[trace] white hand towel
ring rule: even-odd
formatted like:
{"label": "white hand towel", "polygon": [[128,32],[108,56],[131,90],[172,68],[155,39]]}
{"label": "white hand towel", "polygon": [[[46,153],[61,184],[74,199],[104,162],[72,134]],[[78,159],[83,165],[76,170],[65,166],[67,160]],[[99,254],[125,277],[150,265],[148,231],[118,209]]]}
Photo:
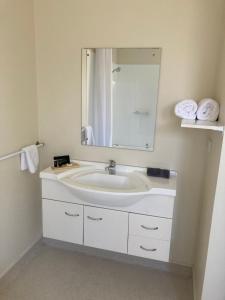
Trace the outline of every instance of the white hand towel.
{"label": "white hand towel", "polygon": [[92,127],[90,126],[86,126],[85,129],[85,135],[87,143],[87,145],[95,145],[95,140]]}
{"label": "white hand towel", "polygon": [[198,107],[197,103],[195,100],[191,99],[185,99],[187,100],[183,100],[176,104],[174,111],[176,115],[177,116],[184,119],[189,119],[193,120],[196,119],[196,114]]}
{"label": "white hand towel", "polygon": [[32,146],[28,146],[22,149],[21,158],[21,169],[22,171],[26,170],[30,170],[28,171],[33,174],[34,173],[37,171],[39,162],[39,157],[38,150],[36,145],[30,145]]}
{"label": "white hand towel", "polygon": [[216,121],[219,115],[219,104],[214,100],[210,98],[205,98],[200,101],[199,104],[197,112],[197,117],[199,120],[208,121]]}

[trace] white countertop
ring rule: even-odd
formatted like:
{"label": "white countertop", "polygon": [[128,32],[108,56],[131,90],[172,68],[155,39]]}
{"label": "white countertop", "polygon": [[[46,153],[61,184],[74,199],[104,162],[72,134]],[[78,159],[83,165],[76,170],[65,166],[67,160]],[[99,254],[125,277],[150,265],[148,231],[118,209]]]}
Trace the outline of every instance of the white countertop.
{"label": "white countertop", "polygon": [[[151,187],[151,194],[161,195],[176,196],[176,184],[177,176],[175,171],[171,172],[172,174],[169,179],[154,177],[147,176],[146,172],[146,168],[129,166],[121,165],[117,165],[116,168],[118,171],[129,172],[136,171],[141,173],[145,175],[148,180],[150,181]],[[80,164],[80,167],[64,171],[61,172],[56,174],[53,168],[49,167],[40,172],[40,178],[43,179],[57,180],[71,174],[73,174],[84,171],[85,170],[97,168],[99,169],[103,169],[109,164],[92,162],[74,160],[73,162]]]}

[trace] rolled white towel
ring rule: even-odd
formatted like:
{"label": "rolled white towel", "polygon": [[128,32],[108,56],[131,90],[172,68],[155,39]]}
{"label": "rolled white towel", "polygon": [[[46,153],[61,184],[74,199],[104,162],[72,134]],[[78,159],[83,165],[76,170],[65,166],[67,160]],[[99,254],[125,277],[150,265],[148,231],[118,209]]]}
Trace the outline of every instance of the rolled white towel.
{"label": "rolled white towel", "polygon": [[176,115],[177,116],[184,119],[189,119],[193,120],[196,119],[196,114],[198,107],[197,103],[195,100],[191,99],[185,99],[187,100],[183,100],[176,104],[174,111]]}
{"label": "rolled white towel", "polygon": [[219,113],[219,104],[214,100],[210,98],[204,98],[206,99],[202,99],[199,103],[197,113],[197,117],[199,120],[208,121],[215,121],[218,119]]}

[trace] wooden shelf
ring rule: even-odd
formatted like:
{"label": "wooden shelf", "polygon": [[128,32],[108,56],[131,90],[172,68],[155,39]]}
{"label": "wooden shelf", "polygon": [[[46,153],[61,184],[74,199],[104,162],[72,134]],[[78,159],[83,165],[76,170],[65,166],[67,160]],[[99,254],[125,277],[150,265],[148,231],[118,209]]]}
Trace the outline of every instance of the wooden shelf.
{"label": "wooden shelf", "polygon": [[217,121],[213,122],[208,121],[192,120],[182,119],[181,126],[182,127],[187,128],[191,128],[202,129],[211,130],[215,131],[224,132],[224,124],[221,124],[223,123]]}

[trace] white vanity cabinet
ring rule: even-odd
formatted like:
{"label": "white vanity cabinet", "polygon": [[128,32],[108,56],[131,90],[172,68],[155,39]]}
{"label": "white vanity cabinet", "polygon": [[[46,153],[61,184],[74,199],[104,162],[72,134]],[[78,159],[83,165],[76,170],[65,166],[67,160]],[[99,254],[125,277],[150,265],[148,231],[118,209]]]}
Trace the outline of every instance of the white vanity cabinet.
{"label": "white vanity cabinet", "polygon": [[42,199],[43,223],[43,235],[44,237],[101,249],[152,259],[163,261],[169,261],[170,251],[170,245],[172,225],[172,219],[151,216],[126,212],[127,211],[118,211],[113,209],[96,207],[49,199]]}
{"label": "white vanity cabinet", "polygon": [[[74,193],[73,189],[66,185],[53,173],[52,169],[49,168],[41,173],[42,183],[43,234],[44,237],[57,240],[110,251],[167,262],[170,260],[170,249],[173,218],[174,203],[176,191],[176,180],[175,176],[168,180],[162,179],[150,179],[151,183],[152,193],[129,204],[117,206],[113,204],[113,198],[102,197],[101,201],[106,204],[97,203],[97,199],[91,199],[85,198],[85,193],[81,195]],[[110,177],[114,185],[117,180],[130,178],[117,175],[119,177]],[[96,197],[95,189],[92,197]],[[110,199],[111,206],[106,202]],[[81,172],[78,168],[77,173]]]}
{"label": "white vanity cabinet", "polygon": [[128,226],[128,213],[119,211],[112,210],[93,207],[88,206],[84,206],[84,245],[123,253],[127,253],[127,248]]}

